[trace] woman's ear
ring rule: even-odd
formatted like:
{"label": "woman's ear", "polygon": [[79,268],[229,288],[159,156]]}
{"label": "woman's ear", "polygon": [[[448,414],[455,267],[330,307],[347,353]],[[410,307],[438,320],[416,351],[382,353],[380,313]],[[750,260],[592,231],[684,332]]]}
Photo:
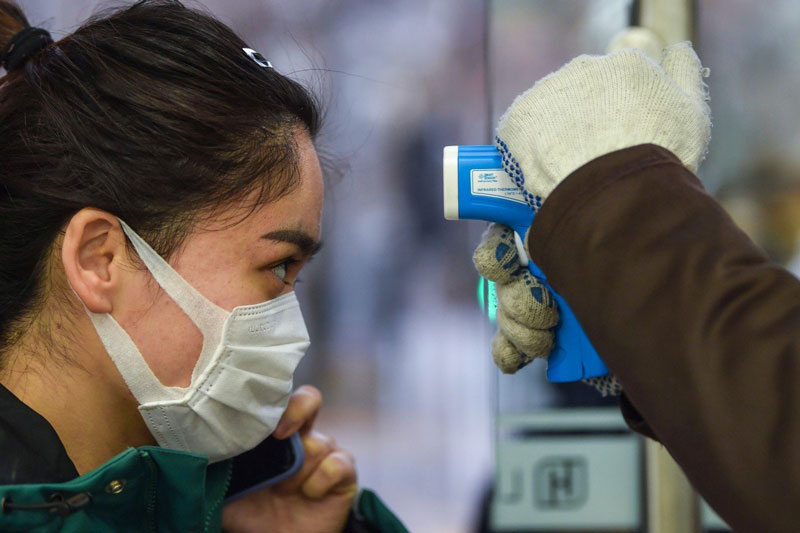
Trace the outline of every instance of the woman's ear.
{"label": "woman's ear", "polygon": [[74,215],[67,225],[62,245],[62,260],[68,282],[88,310],[95,313],[107,313],[112,311],[113,294],[119,286],[124,270],[119,268],[126,257],[126,241],[119,222],[115,216],[107,212],[92,208],[84,208]]}

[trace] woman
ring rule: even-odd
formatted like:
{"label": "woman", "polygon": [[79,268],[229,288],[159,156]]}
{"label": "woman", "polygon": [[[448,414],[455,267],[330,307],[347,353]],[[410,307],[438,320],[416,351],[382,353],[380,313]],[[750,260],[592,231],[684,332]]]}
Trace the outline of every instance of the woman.
{"label": "woman", "polygon": [[[402,527],[370,492],[356,500],[357,480],[351,455],[311,429],[321,400],[318,390],[303,386],[291,395],[292,373],[308,345],[308,336],[292,288],[299,272],[319,247],[323,187],[313,140],[321,124],[315,101],[300,85],[276,72],[267,61],[216,19],[172,1],[152,0],[96,17],[55,44],[45,30],[30,27],[18,5],[0,0],[0,57],[7,74],[0,82],[0,492],[0,530],[7,531],[334,531],[402,531]],[[271,435],[282,440],[299,431],[307,458],[298,475],[223,506],[236,458]]]}

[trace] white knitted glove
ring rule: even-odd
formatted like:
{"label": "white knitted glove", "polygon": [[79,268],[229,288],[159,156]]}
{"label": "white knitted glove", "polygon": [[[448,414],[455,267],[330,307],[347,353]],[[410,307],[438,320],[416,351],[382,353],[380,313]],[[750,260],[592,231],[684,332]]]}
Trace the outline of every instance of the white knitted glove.
{"label": "white knitted glove", "polygon": [[522,189],[526,201],[536,212],[556,186],[572,172],[595,158],[617,150],[645,143],[652,143],[670,150],[694,173],[707,152],[711,126],[707,88],[703,80],[703,68],[690,43],[685,42],[666,47],[660,66],[638,49],[625,49],[603,56],[579,56],[555,72],[541,79],[529,90],[517,97],[501,118],[497,130],[496,145],[503,155],[504,169]]}
{"label": "white knitted glove", "polygon": [[512,229],[498,224],[491,224],[484,233],[481,243],[475,251],[473,261],[480,274],[495,283],[498,302],[497,314],[498,330],[493,339],[492,350],[496,365],[504,373],[514,373],[538,357],[546,357],[552,349],[555,338],[551,329],[557,325],[559,316],[555,302],[547,288],[531,275],[529,270],[520,264]]}

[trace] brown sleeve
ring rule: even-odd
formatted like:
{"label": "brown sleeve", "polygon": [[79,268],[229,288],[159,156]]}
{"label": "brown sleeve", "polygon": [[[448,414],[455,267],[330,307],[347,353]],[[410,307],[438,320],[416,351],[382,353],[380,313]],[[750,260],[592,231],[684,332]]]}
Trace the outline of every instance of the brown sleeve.
{"label": "brown sleeve", "polygon": [[554,288],[568,301],[602,358],[621,380],[628,398],[705,498],[736,531],[800,532],[800,283],[784,269],[770,262],[672,153],[653,145],[642,145],[603,156],[578,169],[552,193],[537,216],[530,239],[532,258],[543,270]]}

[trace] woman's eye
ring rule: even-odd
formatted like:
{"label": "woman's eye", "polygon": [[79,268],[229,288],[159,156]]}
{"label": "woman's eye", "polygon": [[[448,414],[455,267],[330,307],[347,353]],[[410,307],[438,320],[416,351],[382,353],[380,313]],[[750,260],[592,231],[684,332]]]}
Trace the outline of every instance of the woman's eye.
{"label": "woman's eye", "polygon": [[284,262],[270,269],[270,270],[275,276],[284,281],[287,275],[287,263],[289,262]]}

